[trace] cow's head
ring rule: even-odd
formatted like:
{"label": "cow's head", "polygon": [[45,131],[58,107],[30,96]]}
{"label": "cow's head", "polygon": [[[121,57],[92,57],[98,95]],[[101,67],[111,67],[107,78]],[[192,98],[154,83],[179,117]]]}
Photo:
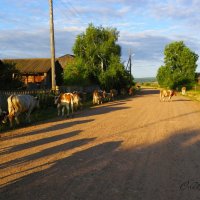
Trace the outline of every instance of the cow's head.
{"label": "cow's head", "polygon": [[3,124],[7,123],[8,119],[8,113],[6,111],[2,111],[0,116],[0,120]]}

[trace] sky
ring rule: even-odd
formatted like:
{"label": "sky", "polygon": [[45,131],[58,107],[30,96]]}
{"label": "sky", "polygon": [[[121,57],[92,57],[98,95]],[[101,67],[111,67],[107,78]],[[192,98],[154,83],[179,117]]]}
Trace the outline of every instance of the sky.
{"label": "sky", "polygon": [[[120,45],[122,50],[121,61],[126,63],[128,60],[130,49],[132,53],[132,74],[135,78],[150,77],[155,77],[158,69],[163,64],[164,56],[164,49],[167,44],[176,41],[184,41],[185,45],[200,56],[200,1],[198,0],[74,0],[53,0],[55,43],[56,58],[66,54],[73,54],[72,48],[78,34],[84,33],[90,22],[96,27],[100,26],[116,28],[119,32],[118,44]],[[9,58],[47,58],[51,56],[50,49],[49,12],[49,0],[0,0],[1,9],[0,12],[0,59]],[[197,72],[200,72],[200,57],[198,61]]]}

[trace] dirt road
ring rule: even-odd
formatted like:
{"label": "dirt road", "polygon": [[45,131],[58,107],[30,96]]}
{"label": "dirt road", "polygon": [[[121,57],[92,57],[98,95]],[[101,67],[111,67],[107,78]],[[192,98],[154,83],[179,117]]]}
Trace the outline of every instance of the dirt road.
{"label": "dirt road", "polygon": [[74,119],[58,119],[33,126],[20,129],[1,134],[0,145],[0,200],[109,200],[200,200],[200,103],[191,101],[181,96],[173,97],[173,102],[159,102],[158,90],[141,90],[141,94],[128,99],[109,103],[76,113]]}

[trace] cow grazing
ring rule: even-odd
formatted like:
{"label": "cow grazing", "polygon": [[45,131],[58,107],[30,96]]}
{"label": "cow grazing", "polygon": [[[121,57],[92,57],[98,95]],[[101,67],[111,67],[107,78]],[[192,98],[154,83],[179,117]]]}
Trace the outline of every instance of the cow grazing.
{"label": "cow grazing", "polygon": [[160,101],[172,101],[171,97],[172,99],[172,96],[176,96],[176,91],[174,90],[167,90],[163,89],[165,90],[160,90]]}
{"label": "cow grazing", "polygon": [[55,102],[53,102],[57,105],[58,115],[59,117],[62,109],[62,115],[63,117],[65,113],[65,109],[67,109],[67,117],[69,117],[70,109],[71,106],[71,112],[73,117],[74,105],[73,98],[74,98],[72,93],[62,93],[57,97],[55,98]]}
{"label": "cow grazing", "polygon": [[103,103],[102,100],[103,96],[103,92],[96,90],[93,92],[93,104],[98,104],[98,105]]}
{"label": "cow grazing", "polygon": [[6,123],[7,119],[9,119],[11,128],[13,125],[13,117],[18,125],[20,123],[18,118],[20,114],[25,113],[26,113],[26,117],[28,122],[30,122],[30,115],[35,108],[39,108],[39,101],[38,97],[34,97],[30,95],[12,95],[7,98],[8,105],[8,115],[4,118],[3,123]]}

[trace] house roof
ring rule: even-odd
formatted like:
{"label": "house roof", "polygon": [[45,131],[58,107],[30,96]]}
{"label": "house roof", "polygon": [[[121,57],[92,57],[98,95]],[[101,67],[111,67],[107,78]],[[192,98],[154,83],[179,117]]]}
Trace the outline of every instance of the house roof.
{"label": "house roof", "polygon": [[63,69],[67,66],[67,64],[71,63],[74,59],[75,56],[73,55],[68,54],[64,55],[58,58],[57,59],[59,63]]}
{"label": "house roof", "polygon": [[14,64],[16,68],[16,69],[20,71],[20,73],[25,73],[23,74],[30,73],[41,73],[48,72],[50,70],[51,66],[51,59],[49,58],[32,58],[30,59],[4,59],[2,60],[4,64],[5,63]]}
{"label": "house roof", "polygon": [[[30,58],[26,59],[2,59],[3,64],[4,63],[15,64],[16,69],[20,71],[20,73],[26,74],[29,73],[29,74],[32,73],[34,74],[39,73],[47,73],[51,68],[51,59],[49,58]],[[63,56],[56,59],[56,61],[57,63],[58,61],[62,68],[64,68],[67,64],[68,63],[72,61],[74,57],[75,56],[67,54]]]}

